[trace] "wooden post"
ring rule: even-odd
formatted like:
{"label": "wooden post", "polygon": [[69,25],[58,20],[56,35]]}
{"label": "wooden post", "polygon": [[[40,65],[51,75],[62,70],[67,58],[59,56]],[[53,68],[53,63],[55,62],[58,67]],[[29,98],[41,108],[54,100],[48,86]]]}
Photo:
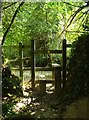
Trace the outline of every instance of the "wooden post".
{"label": "wooden post", "polygon": [[[0,44],[0,115],[2,115],[2,46]],[[1,3],[0,2],[0,4],[1,4]]]}
{"label": "wooden post", "polygon": [[55,94],[57,95],[61,95],[61,67],[55,67]]}
{"label": "wooden post", "polygon": [[63,42],[62,51],[63,49],[62,58],[63,58],[62,61],[63,67],[62,65],[62,70],[63,74],[62,72],[63,78],[63,92],[66,86],[66,40],[64,38]]}
{"label": "wooden post", "polygon": [[44,80],[39,80],[39,90],[41,95],[47,94],[46,93],[46,81]]}
{"label": "wooden post", "polygon": [[20,74],[20,78],[23,82],[23,54],[22,43],[20,41],[19,46],[19,66]]}
{"label": "wooden post", "polygon": [[31,75],[32,87],[33,91],[35,88],[35,53],[34,55],[35,47],[34,43],[35,45],[34,40],[31,40]]}

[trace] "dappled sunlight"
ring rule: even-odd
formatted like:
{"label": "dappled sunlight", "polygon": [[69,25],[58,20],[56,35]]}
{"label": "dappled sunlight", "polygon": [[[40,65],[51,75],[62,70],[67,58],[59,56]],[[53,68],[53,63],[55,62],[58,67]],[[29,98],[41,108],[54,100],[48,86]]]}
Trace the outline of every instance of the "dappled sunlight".
{"label": "dappled sunlight", "polygon": [[23,95],[25,96],[29,96],[29,93],[28,92],[24,92],[23,90]]}
{"label": "dappled sunlight", "polygon": [[[13,112],[18,113],[24,110],[25,109],[27,109],[27,105],[30,105],[31,103],[31,98],[30,97],[28,98],[21,98],[20,97],[19,102],[17,102],[14,106],[13,104],[12,110]],[[29,110],[30,110],[30,109],[29,108]]]}
{"label": "dappled sunlight", "polygon": [[19,113],[21,109],[25,107],[25,104],[20,102],[18,103],[14,106],[13,107],[13,111],[17,113]]}
{"label": "dappled sunlight", "polygon": [[[61,2],[50,2],[50,0],[43,2],[33,2],[29,4],[24,2],[2,3],[3,14],[2,18],[3,30],[3,34],[1,46],[2,48],[1,52],[2,62],[2,94],[2,116],[7,120],[10,118],[9,120],[22,120],[34,118],[36,120],[39,118],[43,119],[44,118],[48,119],[48,120],[52,118],[53,120],[57,119],[72,118],[89,118],[88,112],[89,110],[89,104],[87,104],[87,96],[89,96],[89,83],[88,85],[89,76],[87,75],[88,71],[89,56],[87,52],[89,47],[89,9],[87,9],[89,6],[89,2],[84,1],[80,2],[65,1],[61,0]],[[1,37],[2,35],[2,29],[1,31]],[[1,120],[1,115],[0,119]]]}
{"label": "dappled sunlight", "polygon": [[52,84],[46,84],[46,91],[48,94],[52,94],[54,92],[55,88],[56,87]]}
{"label": "dappled sunlight", "polygon": [[[15,100],[13,100],[17,102],[13,105],[12,109],[12,113],[13,111],[16,115],[17,114],[21,113],[26,112],[28,113],[29,111],[29,114],[35,118],[42,118],[46,117],[49,118],[53,118],[57,117],[57,118],[59,117],[58,113],[60,112],[58,112],[60,108],[58,107],[59,108],[54,107],[55,100],[55,98],[57,102],[57,100],[54,96],[53,98],[54,94],[47,94],[43,96],[42,96],[37,92],[33,91],[28,97],[21,97]],[[50,100],[51,98],[51,102]]]}

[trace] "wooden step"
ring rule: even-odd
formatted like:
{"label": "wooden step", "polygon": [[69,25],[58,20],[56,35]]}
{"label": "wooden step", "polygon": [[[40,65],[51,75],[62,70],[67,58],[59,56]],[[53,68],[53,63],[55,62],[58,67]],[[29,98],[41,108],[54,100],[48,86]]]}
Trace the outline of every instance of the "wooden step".
{"label": "wooden step", "polygon": [[54,80],[38,80],[39,86],[39,90],[40,94],[46,94],[46,84],[53,83],[54,83]]}

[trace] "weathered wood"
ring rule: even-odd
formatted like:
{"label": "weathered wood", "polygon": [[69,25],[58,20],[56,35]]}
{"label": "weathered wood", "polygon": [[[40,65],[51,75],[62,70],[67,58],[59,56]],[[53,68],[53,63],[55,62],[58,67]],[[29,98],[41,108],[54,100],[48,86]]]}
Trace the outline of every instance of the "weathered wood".
{"label": "weathered wood", "polygon": [[[35,67],[35,71],[54,71],[54,68],[52,67]],[[31,67],[23,67],[23,70],[31,70]],[[12,70],[19,70],[19,68],[14,68],[13,66]]]}
{"label": "weathered wood", "polygon": [[71,48],[72,46],[72,44],[66,44],[66,48],[67,47]]}
{"label": "weathered wood", "polygon": [[35,70],[38,71],[53,71],[55,69],[52,67],[36,67]]}
{"label": "weathered wood", "polygon": [[[35,50],[34,40],[32,40],[31,43],[31,45],[22,45],[22,43],[19,43],[19,46],[14,45],[12,46],[3,46],[3,50],[5,47],[10,48],[8,47],[13,48],[19,48],[19,68],[13,68],[15,69],[11,68],[14,70],[20,70],[20,77],[23,81],[23,70],[31,70],[31,74],[32,86],[33,90],[35,87],[35,71],[52,71],[53,80],[54,79],[56,79],[55,76],[56,73],[54,71],[55,67],[60,67],[58,66],[52,65],[52,67],[35,67],[35,54],[40,54],[38,53],[46,54],[51,53],[49,54],[54,54],[59,53],[57,54],[62,54],[62,59],[63,57],[62,62],[62,73],[63,77],[62,78],[63,86],[63,90],[65,89],[66,85],[66,70],[67,72],[66,63],[66,59],[67,61],[66,55],[66,51],[67,47],[71,47],[71,44],[66,44],[66,40],[63,40],[62,50]],[[29,48],[30,46],[31,60],[31,67],[23,67],[23,60],[30,60],[30,57],[24,57],[23,59],[23,49],[25,48]],[[15,60],[11,60],[11,62],[17,60],[16,58]],[[60,74],[59,72],[58,76]],[[60,80],[60,75],[59,78]]]}
{"label": "weathered wood", "polygon": [[47,54],[49,52],[52,54],[58,54],[62,53],[62,50],[35,50],[36,55],[37,54],[41,53],[42,54]]}
{"label": "weathered wood", "polygon": [[52,68],[54,68],[54,70],[52,70],[52,79],[55,79],[55,67],[59,67],[60,65],[61,64],[53,63],[52,64]]}
{"label": "weathered wood", "polygon": [[63,49],[62,58],[62,67],[63,79],[63,91],[64,91],[66,84],[66,40],[64,38],[62,48]]}
{"label": "weathered wood", "polygon": [[19,64],[20,76],[20,77],[23,82],[23,59],[22,61],[23,57],[23,52],[22,47],[22,43],[20,41],[19,46]]}
{"label": "weathered wood", "polygon": [[31,75],[32,87],[33,91],[35,88],[35,82],[34,84],[35,80],[35,54],[34,53],[35,47],[34,43],[35,44],[34,40],[31,40]]}
{"label": "weathered wood", "polygon": [[49,80],[51,79],[47,80],[36,80],[35,83],[39,83],[41,81],[45,82],[46,84],[55,83],[55,80]]}
{"label": "weathered wood", "polygon": [[61,95],[61,67],[55,67],[55,94],[57,95]]}
{"label": "weathered wood", "polygon": [[46,94],[46,84],[53,83],[54,83],[54,80],[39,80],[35,82],[38,83],[39,83],[39,90],[40,94],[44,94],[42,95]]}
{"label": "weathered wood", "polygon": [[48,50],[35,50],[35,52],[34,50],[35,54],[40,54],[38,53],[43,54],[47,54],[48,52]]}
{"label": "weathered wood", "polygon": [[40,94],[46,94],[46,82],[44,80],[40,80],[39,83],[39,90]]}
{"label": "weathered wood", "polygon": [[49,50],[50,53],[54,54],[58,53],[58,54],[62,53],[62,50]]}

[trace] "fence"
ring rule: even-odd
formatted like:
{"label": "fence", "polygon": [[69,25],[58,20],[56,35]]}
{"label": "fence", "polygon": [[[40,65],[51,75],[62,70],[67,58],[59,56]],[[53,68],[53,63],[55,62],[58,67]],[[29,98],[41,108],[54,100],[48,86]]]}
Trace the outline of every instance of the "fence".
{"label": "fence", "polygon": [[[55,91],[58,92],[58,88],[60,91],[61,87],[61,82],[63,85],[63,90],[65,89],[66,85],[66,49],[67,47],[71,47],[71,45],[66,43],[68,42],[64,39],[62,43],[62,50],[35,50],[35,41],[33,40],[31,41],[31,52],[30,50],[31,54],[31,58],[23,58],[23,49],[25,48],[29,48],[30,46],[28,45],[24,45],[21,43],[19,43],[19,66],[20,77],[23,81],[23,70],[31,70],[31,83],[32,89],[35,89],[35,71],[53,71],[55,74]],[[51,67],[35,67],[35,55],[38,54],[44,54],[42,53],[46,53],[49,54],[47,53],[54,54],[62,54],[62,66],[60,67],[53,66]],[[23,60],[24,60],[26,59],[31,59],[31,67],[23,68]],[[40,85],[41,85],[40,87],[41,91],[43,86],[44,86],[44,90],[46,85],[44,85],[48,82],[51,82],[46,80],[45,80],[43,84],[43,81],[40,81]],[[61,70],[62,72],[62,79],[61,76]],[[16,47],[18,46],[14,46],[12,47]],[[8,47],[10,47],[9,45]],[[17,69],[16,67],[15,69]]]}

